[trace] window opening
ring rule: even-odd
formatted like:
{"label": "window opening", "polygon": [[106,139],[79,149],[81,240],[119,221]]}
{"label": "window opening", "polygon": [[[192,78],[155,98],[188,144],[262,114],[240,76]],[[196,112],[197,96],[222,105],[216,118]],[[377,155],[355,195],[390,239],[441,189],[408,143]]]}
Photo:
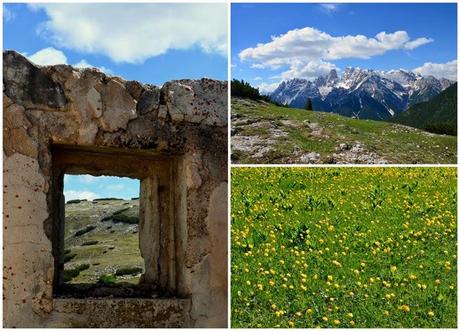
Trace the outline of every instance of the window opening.
{"label": "window opening", "polygon": [[95,284],[104,285],[127,284],[138,284],[144,272],[144,262],[139,247],[139,180],[122,177],[106,176],[94,176],[86,175],[64,175],[65,214],[64,235],[64,265],[62,279],[64,284]]}

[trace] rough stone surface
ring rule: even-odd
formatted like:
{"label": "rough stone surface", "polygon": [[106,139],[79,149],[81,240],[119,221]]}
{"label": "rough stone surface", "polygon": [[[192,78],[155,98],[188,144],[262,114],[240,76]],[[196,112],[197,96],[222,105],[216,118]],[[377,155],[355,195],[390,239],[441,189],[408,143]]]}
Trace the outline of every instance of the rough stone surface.
{"label": "rough stone surface", "polygon": [[[115,326],[126,328],[164,328],[168,327],[175,328],[186,327],[190,325],[189,317],[182,312],[190,310],[190,300],[186,299],[57,299],[55,302],[55,315],[66,321],[64,327],[69,328],[88,328],[97,327],[109,328]],[[46,321],[46,327],[63,327],[61,322],[56,323],[56,319],[51,319]],[[101,313],[94,314],[96,311]]]}
{"label": "rough stone surface", "polygon": [[[227,83],[208,79],[172,81],[164,84],[161,88],[115,77],[109,77],[95,69],[76,69],[68,65],[36,66],[16,52],[6,51],[3,56],[4,91],[3,95],[4,141],[4,291],[3,314],[5,327],[227,327],[227,229]],[[62,266],[63,182],[63,173],[125,176],[141,179],[140,250],[146,265],[144,283],[158,291],[158,299],[134,298],[63,298],[59,296]]]}

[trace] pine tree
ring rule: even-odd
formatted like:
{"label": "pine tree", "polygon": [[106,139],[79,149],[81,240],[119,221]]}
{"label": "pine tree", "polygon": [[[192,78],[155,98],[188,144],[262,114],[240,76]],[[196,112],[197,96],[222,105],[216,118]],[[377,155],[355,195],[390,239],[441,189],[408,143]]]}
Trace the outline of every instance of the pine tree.
{"label": "pine tree", "polygon": [[308,98],[307,101],[306,106],[306,110],[313,111],[313,107],[311,98]]}

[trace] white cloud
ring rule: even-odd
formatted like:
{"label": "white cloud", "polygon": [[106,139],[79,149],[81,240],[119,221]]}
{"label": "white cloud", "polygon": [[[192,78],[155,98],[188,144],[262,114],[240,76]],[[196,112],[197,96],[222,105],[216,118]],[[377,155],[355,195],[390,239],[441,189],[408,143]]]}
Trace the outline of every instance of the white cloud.
{"label": "white cloud", "polygon": [[328,74],[332,69],[338,70],[335,64],[329,62],[325,62],[321,60],[317,61],[311,61],[305,64],[302,61],[298,61],[291,64],[290,69],[282,73],[281,77],[285,80],[296,78],[303,78],[311,80],[319,76]]}
{"label": "white cloud", "polygon": [[251,67],[261,69],[265,68],[276,69],[287,66],[289,70],[283,73],[284,78],[299,74],[305,77],[311,76],[315,71],[322,72],[328,67],[335,67],[330,61],[348,58],[354,58],[367,59],[394,50],[410,50],[433,41],[433,39],[427,38],[410,39],[406,31],[397,31],[392,33],[382,32],[371,38],[361,35],[334,36],[311,27],[291,30],[284,34],[277,36],[272,36],[272,40],[267,43],[261,43],[254,47],[245,49],[238,54],[241,61],[251,62]]}
{"label": "white cloud", "polygon": [[5,23],[7,23],[12,22],[15,18],[16,17],[15,13],[4,4],[3,7],[3,18]]}
{"label": "white cloud", "polygon": [[255,77],[253,80],[255,81],[259,81],[263,79],[259,76]]}
{"label": "white cloud", "polygon": [[104,54],[116,62],[141,63],[149,58],[163,54],[172,49],[183,50],[197,47],[206,52],[227,55],[227,9],[225,4],[204,3],[200,4],[121,4],[91,4],[87,3],[71,4],[51,4],[29,5],[34,9],[44,9],[50,19],[40,25],[38,33],[51,41],[55,46],[92,54]]}
{"label": "white cloud", "polygon": [[[38,65],[49,65],[64,64],[68,64],[67,58],[63,52],[59,50],[52,47],[48,47],[40,50],[30,56],[27,56],[27,53],[21,53],[29,59],[29,60]],[[72,65],[73,67],[81,69],[84,68],[96,68],[103,72],[107,74],[112,74],[111,70],[103,66],[99,67],[92,65],[83,59],[78,62]]]}
{"label": "white cloud", "polygon": [[437,78],[445,78],[457,81],[457,60],[453,60],[445,63],[434,63],[428,62],[417,68],[413,69],[413,71],[422,75],[425,76],[431,75]]}
{"label": "white cloud", "polygon": [[65,200],[66,202],[70,200],[79,199],[84,199],[91,200],[95,199],[99,197],[96,193],[88,191],[84,191],[68,190],[69,191],[64,191]]}
{"label": "white cloud", "polygon": [[258,88],[260,93],[263,94],[268,94],[272,92],[278,87],[280,83],[279,82],[273,83],[268,83],[262,82],[262,83],[256,86],[256,88]]}
{"label": "white cloud", "polygon": [[421,37],[423,38],[419,38],[412,41],[407,42],[404,46],[405,49],[411,50],[416,48],[420,46],[425,44],[430,43],[434,40],[430,38]]}
{"label": "white cloud", "polygon": [[63,52],[52,47],[48,47],[40,50],[30,56],[28,56],[29,60],[38,65],[50,65],[63,64],[67,64],[67,59]]}
{"label": "white cloud", "polygon": [[321,10],[329,14],[333,13],[334,12],[338,11],[339,7],[339,4],[335,3],[331,3],[329,4],[320,4],[320,6]]}

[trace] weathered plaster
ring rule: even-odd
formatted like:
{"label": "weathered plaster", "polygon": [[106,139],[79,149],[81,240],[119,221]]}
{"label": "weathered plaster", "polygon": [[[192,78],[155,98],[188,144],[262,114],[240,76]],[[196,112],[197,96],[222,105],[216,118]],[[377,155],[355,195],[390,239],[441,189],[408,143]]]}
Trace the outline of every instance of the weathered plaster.
{"label": "weathered plaster", "polygon": [[[11,327],[156,327],[208,326],[224,328],[227,324],[227,193],[227,83],[209,79],[172,81],[164,84],[161,88],[108,76],[94,69],[77,69],[64,65],[40,67],[31,63],[17,53],[8,50],[4,55],[4,91],[3,95],[4,145],[4,327]],[[124,175],[139,178],[145,194],[141,206],[145,224],[141,224],[140,249],[150,269],[143,279],[168,293],[169,298],[147,299],[137,298],[123,299],[92,298],[78,299],[56,297],[56,287],[59,282],[56,271],[59,267],[59,221],[62,217],[62,172]]]}

